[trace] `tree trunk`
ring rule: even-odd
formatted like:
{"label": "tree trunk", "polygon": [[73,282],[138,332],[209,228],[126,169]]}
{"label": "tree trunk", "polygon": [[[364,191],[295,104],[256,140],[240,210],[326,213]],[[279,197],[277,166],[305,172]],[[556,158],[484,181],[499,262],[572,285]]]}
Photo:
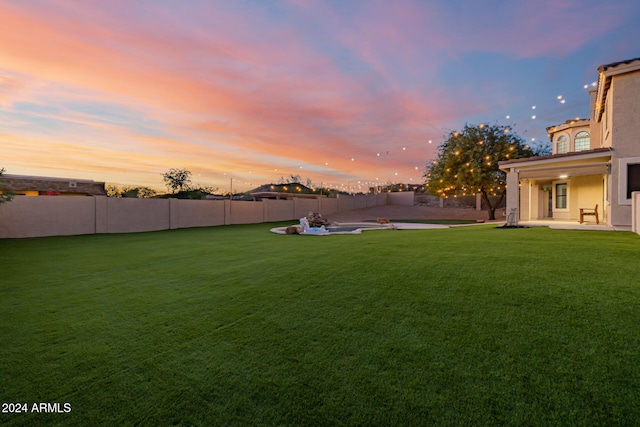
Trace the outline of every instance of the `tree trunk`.
{"label": "tree trunk", "polygon": [[500,204],[501,204],[504,199],[506,192],[503,191],[500,195],[500,199],[493,205],[492,205],[489,197],[485,189],[481,187],[481,197],[487,207],[488,212],[489,216],[489,220],[495,220],[495,211]]}

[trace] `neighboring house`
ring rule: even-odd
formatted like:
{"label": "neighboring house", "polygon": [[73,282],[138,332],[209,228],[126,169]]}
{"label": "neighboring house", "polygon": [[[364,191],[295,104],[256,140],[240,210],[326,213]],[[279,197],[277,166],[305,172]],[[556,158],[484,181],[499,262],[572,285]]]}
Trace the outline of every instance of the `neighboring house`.
{"label": "neighboring house", "polygon": [[2,174],[3,188],[18,195],[35,196],[106,196],[105,182],[97,182],[90,180],[28,176]]}
{"label": "neighboring house", "polygon": [[[600,66],[597,87],[590,90],[590,119],[577,119],[546,128],[552,143],[552,155],[499,162],[501,170],[507,172],[507,212],[517,208],[519,220],[530,221],[550,219],[565,221],[579,221],[581,209],[593,209],[597,206],[600,222],[611,226],[632,227],[631,192],[640,190],[640,57],[629,60]],[[595,221],[595,216],[588,216],[588,221]]]}
{"label": "neighboring house", "polygon": [[288,184],[265,184],[249,192],[250,196],[255,200],[270,199],[281,199],[304,198],[314,198],[326,197],[319,194],[314,190],[300,183],[290,183]]}

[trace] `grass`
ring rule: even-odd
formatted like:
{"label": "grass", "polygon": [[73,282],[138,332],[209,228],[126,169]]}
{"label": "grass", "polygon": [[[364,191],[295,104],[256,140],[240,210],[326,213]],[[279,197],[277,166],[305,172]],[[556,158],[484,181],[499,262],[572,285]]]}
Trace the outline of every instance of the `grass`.
{"label": "grass", "polygon": [[2,276],[0,280],[0,394],[3,402],[69,402],[71,413],[0,414],[0,423],[10,425],[525,425],[632,425],[640,418],[640,289],[638,285],[640,236],[627,232],[565,231],[540,228],[502,230],[491,226],[409,231],[366,231],[362,235],[292,236],[269,234],[268,229],[279,224],[261,224],[121,235],[97,235],[0,241]]}

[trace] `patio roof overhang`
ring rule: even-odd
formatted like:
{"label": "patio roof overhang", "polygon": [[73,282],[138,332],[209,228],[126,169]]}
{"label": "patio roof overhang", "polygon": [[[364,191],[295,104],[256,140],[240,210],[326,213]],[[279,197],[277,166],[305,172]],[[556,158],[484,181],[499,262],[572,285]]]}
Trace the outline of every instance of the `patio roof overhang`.
{"label": "patio roof overhang", "polygon": [[518,178],[525,179],[550,179],[567,178],[579,176],[605,174],[608,172],[608,162],[600,162],[586,165],[569,165],[536,169],[527,169],[519,170]]}
{"label": "patio roof overhang", "polygon": [[612,149],[608,148],[600,148],[592,150],[555,155],[511,160],[499,163],[500,169],[506,172],[517,172],[520,179],[555,179],[576,176],[607,174],[611,158]]}

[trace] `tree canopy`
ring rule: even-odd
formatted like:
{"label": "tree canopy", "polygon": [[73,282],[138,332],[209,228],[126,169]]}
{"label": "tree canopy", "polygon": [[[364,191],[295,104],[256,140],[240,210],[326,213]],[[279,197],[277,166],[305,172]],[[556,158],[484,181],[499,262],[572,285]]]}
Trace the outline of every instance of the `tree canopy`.
{"label": "tree canopy", "polygon": [[11,201],[13,198],[15,194],[13,192],[5,190],[2,189],[2,174],[3,174],[5,170],[4,168],[0,168],[0,203],[7,202]]}
{"label": "tree canopy", "polygon": [[502,202],[506,194],[506,174],[497,167],[499,161],[528,157],[535,155],[530,147],[508,126],[483,124],[472,126],[467,124],[460,132],[452,131],[444,142],[440,145],[437,159],[427,166],[427,171],[425,175],[425,186],[431,194],[444,198],[480,194],[489,214],[489,219],[495,219],[495,210]]}
{"label": "tree canopy", "polygon": [[182,191],[188,188],[191,182],[191,171],[184,169],[173,168],[163,174],[163,180],[168,188],[173,192]]}

